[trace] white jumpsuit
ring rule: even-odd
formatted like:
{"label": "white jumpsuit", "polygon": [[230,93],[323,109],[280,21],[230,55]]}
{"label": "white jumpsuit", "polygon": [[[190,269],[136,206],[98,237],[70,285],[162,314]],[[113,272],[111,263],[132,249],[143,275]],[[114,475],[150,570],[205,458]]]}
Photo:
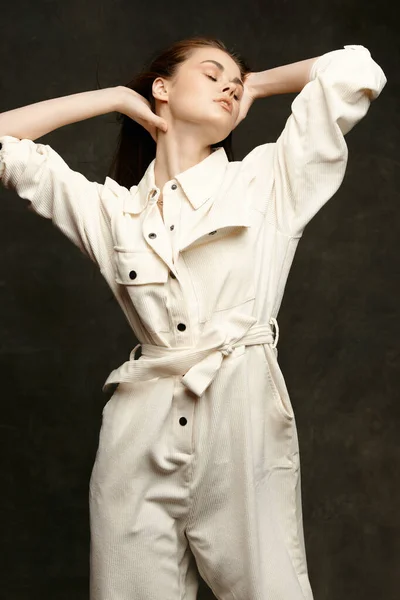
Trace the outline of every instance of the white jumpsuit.
{"label": "white jumpsuit", "polygon": [[164,223],[156,204],[160,191],[155,185],[153,160],[139,184],[127,189],[108,177],[101,185],[72,170],[52,147],[9,136],[1,136],[0,165],[3,185],[30,201],[29,208],[49,220],[97,264],[120,305],[143,351],[139,359],[133,349],[128,361],[111,373],[103,389],[119,384],[104,407],[97,454],[90,481],[91,573],[90,600],[195,600],[198,586],[194,564],[218,600],[313,600],[308,576],[303,534],[299,450],[295,418],[286,385],[277,360],[277,316],[295,251],[307,223],[338,189],[344,177],[347,160],[346,134],[367,113],[371,100],[377,98],[386,83],[386,76],[365,47],[354,45],[323,54],[313,65],[309,82],[294,99],[290,115],[277,142],[258,145],[240,161],[229,162],[223,147],[164,185]]}

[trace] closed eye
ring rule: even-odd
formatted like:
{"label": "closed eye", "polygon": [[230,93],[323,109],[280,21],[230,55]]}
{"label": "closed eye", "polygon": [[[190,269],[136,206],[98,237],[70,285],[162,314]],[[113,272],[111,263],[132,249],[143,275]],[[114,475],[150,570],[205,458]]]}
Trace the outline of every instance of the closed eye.
{"label": "closed eye", "polygon": [[[214,81],[217,81],[217,79],[210,75],[207,74],[205,75]],[[237,95],[234,95],[234,97],[238,102],[239,100],[239,99]]]}

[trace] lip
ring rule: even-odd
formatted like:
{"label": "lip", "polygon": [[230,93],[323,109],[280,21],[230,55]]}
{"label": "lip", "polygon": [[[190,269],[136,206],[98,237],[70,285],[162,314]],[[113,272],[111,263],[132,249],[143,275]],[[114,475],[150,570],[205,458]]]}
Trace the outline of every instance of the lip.
{"label": "lip", "polygon": [[223,98],[224,99],[217,99],[216,102],[219,102],[228,112],[232,114],[232,110],[233,110],[232,106],[232,102],[227,99]]}

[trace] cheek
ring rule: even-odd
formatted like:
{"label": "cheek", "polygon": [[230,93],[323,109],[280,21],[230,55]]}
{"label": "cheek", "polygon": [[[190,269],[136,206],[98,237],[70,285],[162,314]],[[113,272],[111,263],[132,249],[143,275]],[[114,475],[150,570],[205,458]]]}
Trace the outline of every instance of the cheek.
{"label": "cheek", "polygon": [[204,118],[213,114],[218,115],[217,111],[218,107],[213,102],[213,95],[204,86],[196,85],[198,86],[193,85],[190,89],[187,88],[175,91],[174,96],[170,105],[172,114],[176,117],[195,116]]}

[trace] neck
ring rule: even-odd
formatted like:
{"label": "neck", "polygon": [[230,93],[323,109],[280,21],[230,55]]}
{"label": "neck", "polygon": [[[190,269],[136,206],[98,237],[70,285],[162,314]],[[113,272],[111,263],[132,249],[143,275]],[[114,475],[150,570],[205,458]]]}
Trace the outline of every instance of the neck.
{"label": "neck", "polygon": [[162,191],[165,184],[179,174],[196,165],[210,155],[212,151],[210,146],[201,144],[198,140],[193,139],[193,135],[185,137],[179,136],[173,131],[163,132],[159,131],[157,138],[157,146],[154,170],[156,186]]}

